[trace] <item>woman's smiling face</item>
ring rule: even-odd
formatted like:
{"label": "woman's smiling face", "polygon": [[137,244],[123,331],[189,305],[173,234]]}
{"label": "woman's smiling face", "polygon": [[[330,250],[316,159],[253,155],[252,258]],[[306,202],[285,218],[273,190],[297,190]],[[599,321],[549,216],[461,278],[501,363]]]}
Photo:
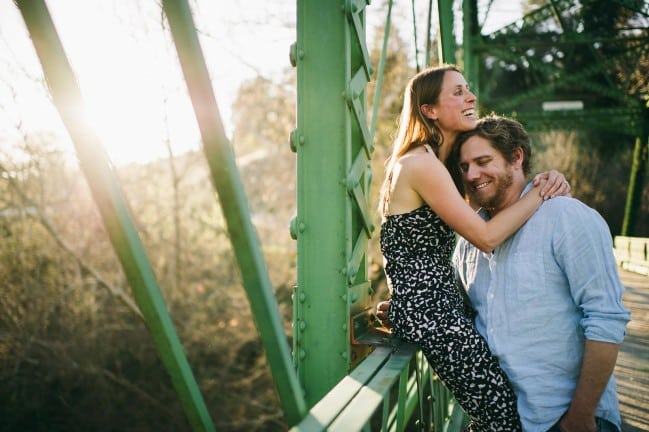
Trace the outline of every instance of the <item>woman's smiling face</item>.
{"label": "woman's smiling face", "polygon": [[477,118],[476,113],[476,97],[469,89],[467,82],[461,73],[454,71],[447,71],[444,75],[441,91],[437,103],[433,105],[426,105],[422,106],[422,110],[428,118],[437,121],[440,128],[445,136],[445,140],[452,141],[457,133],[473,129],[476,127]]}

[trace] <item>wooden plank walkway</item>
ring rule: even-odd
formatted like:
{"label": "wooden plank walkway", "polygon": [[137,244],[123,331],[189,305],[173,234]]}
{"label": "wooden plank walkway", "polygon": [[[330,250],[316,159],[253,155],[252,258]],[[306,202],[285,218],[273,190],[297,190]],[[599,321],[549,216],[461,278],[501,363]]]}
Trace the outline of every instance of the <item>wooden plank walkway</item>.
{"label": "wooden plank walkway", "polygon": [[620,350],[615,371],[618,387],[620,406],[623,422],[622,428],[623,432],[642,432],[649,431],[649,276],[633,273],[620,269],[620,277],[627,288],[623,298],[626,306],[631,310],[631,321],[627,327],[627,334]]}

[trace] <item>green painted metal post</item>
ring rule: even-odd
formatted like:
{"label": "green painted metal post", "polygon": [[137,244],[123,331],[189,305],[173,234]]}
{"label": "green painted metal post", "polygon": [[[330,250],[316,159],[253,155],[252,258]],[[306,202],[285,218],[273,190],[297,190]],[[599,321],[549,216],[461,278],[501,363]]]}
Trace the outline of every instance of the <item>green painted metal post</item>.
{"label": "green painted metal post", "polygon": [[455,64],[456,62],[456,46],[453,28],[454,21],[453,8],[453,0],[438,0],[439,26],[439,38],[440,40],[438,45],[439,57],[444,63]]}
{"label": "green painted metal post", "polygon": [[345,108],[345,88],[351,74],[346,55],[348,48],[343,2],[337,1],[297,0],[297,59],[298,96],[297,119],[297,206],[298,284],[296,292],[297,315],[294,319],[294,353],[299,378],[304,388],[307,405],[312,406],[347,373],[349,353],[348,340],[348,304],[345,271],[345,212],[346,202],[345,183],[347,159],[346,152],[350,118]]}
{"label": "green painted metal post", "polygon": [[218,193],[229,234],[258,331],[260,335],[287,421],[291,425],[296,424],[306,413],[306,404],[292,362],[288,343],[257,235],[252,223],[244,190],[231,146],[225,134],[206,64],[201,49],[189,6],[186,0],[163,0],[163,7],[167,16],[201,133],[204,149],[215,189]]}
{"label": "green painted metal post", "polygon": [[624,216],[621,235],[624,236],[633,236],[635,233],[635,228],[637,220],[637,215],[640,208],[645,176],[647,171],[647,166],[649,158],[649,135],[645,132],[642,136],[636,138],[633,158],[628,189]]}
{"label": "green painted metal post", "polygon": [[479,86],[479,75],[480,59],[479,54],[474,51],[474,40],[479,37],[479,28],[477,20],[477,9],[476,0],[463,0],[463,67],[463,71],[468,83],[471,87],[472,92],[475,94],[479,104],[480,100],[479,95],[480,91]]}
{"label": "green painted metal post", "polygon": [[393,0],[388,0],[388,9],[387,11],[384,29],[384,36],[382,46],[381,54],[379,62],[376,80],[375,94],[373,104],[371,125],[370,126],[370,135],[374,137],[378,120],[378,111],[380,103],[385,66],[386,61],[390,30],[391,30],[391,20],[393,4]]}
{"label": "green painted metal post", "polygon": [[131,217],[126,200],[99,140],[93,132],[85,116],[82,98],[72,70],[46,6],[43,0],[16,1],[25,21],[41,64],[55,104],[75,146],[79,161],[103,220],[111,241],[134,293],[135,298],[153,338],[156,347],[169,374],[193,429],[199,431],[213,431],[214,426],[184,353],[136,229]]}
{"label": "green painted metal post", "polygon": [[297,42],[292,48],[292,58],[297,70],[298,91],[297,128],[292,132],[291,145],[297,156],[297,215],[291,224],[292,236],[297,239],[298,255],[298,284],[295,292],[294,341],[294,356],[300,381],[305,390],[307,405],[312,406],[349,372],[351,358],[350,337],[354,324],[350,314],[369,306],[370,293],[365,262],[367,240],[372,233],[371,212],[367,207],[366,189],[370,178],[369,167],[372,145],[365,114],[365,86],[371,75],[367,50],[365,44],[364,1],[352,0],[327,1],[297,0]]}

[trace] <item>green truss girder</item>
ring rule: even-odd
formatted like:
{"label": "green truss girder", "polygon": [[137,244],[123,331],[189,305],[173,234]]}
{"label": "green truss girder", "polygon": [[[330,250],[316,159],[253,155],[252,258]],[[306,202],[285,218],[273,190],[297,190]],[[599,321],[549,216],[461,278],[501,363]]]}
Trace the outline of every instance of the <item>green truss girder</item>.
{"label": "green truss girder", "polygon": [[[511,37],[513,35],[526,35],[533,39],[537,34],[536,32],[524,33],[528,29],[533,29],[541,23],[552,21],[558,24],[561,29],[564,33],[577,33],[564,27],[565,22],[561,17],[572,15],[577,8],[574,0],[550,0],[547,4],[527,14],[519,20],[489,34],[488,37],[495,39],[501,36]],[[637,2],[618,0],[610,0],[610,3],[614,3],[646,17],[649,17],[649,3],[644,2],[644,8],[641,9],[637,8]],[[590,0],[584,0],[581,4],[587,4]],[[644,27],[638,27],[639,30]]]}
{"label": "green truss girder", "polygon": [[365,74],[366,68],[364,67],[359,69],[349,83],[346,93],[346,99],[349,106],[352,110],[357,125],[362,135],[362,144],[368,159],[370,158],[373,151],[373,140],[365,120],[366,116],[364,102],[364,90],[368,80],[367,76]]}
{"label": "green truss girder", "polygon": [[623,130],[629,134],[638,136],[642,134],[644,127],[643,115],[645,114],[641,107],[636,108],[606,108],[574,111],[570,110],[551,112],[539,110],[532,111],[528,110],[510,113],[511,116],[522,122],[528,131],[567,130],[574,130],[577,123],[582,129],[593,130],[599,130],[602,124],[606,122],[608,129]]}
{"label": "green truss girder", "polygon": [[[639,59],[646,55],[649,45],[649,34],[642,22],[649,19],[649,7],[637,8],[637,2],[617,1],[613,3],[627,8],[641,17],[640,23],[633,28],[618,29],[615,36],[607,36],[585,33],[572,28],[578,20],[573,19],[588,2],[584,1],[578,4],[569,0],[549,0],[547,4],[528,14],[518,21],[489,34],[481,35],[479,29],[469,36],[471,41],[464,41],[470,52],[464,54],[466,59],[471,59],[488,57],[502,61],[508,66],[525,68],[531,83],[529,89],[514,96],[497,98],[493,96],[495,81],[489,79],[484,68],[479,80],[476,72],[469,79],[479,83],[481,107],[484,111],[515,115],[521,120],[526,119],[531,123],[525,125],[534,128],[559,128],[581,126],[588,128],[607,129],[626,132],[635,136],[641,133],[648,116],[643,106],[647,95],[638,92],[636,82],[631,80]],[[548,47],[568,50],[572,47],[586,48],[592,54],[594,62],[577,70],[566,69],[563,61],[545,61],[528,54],[529,50]],[[578,89],[575,98],[586,98],[586,108],[578,113],[556,112],[538,112],[529,104],[536,102],[539,110],[541,102],[566,98],[572,89]],[[612,72],[620,68],[624,69],[627,80],[621,84],[613,81]],[[589,106],[590,101],[607,100],[607,107]],[[548,31],[540,35],[534,31],[542,24]],[[602,117],[604,113],[612,118]]]}
{"label": "green truss girder", "polygon": [[354,32],[356,42],[357,42],[362,54],[362,64],[366,82],[370,80],[373,72],[369,52],[365,40],[365,27],[364,22],[361,16],[369,2],[365,0],[347,0],[345,5],[346,9],[346,15],[351,25]]}
{"label": "green truss girder", "polygon": [[366,186],[362,181],[364,175],[368,175],[368,172],[371,168],[368,161],[363,154],[359,153],[349,173],[348,180],[348,192],[354,199],[361,217],[365,234],[368,238],[371,237],[374,227],[366,193]]}
{"label": "green truss girder", "polygon": [[[502,111],[514,109],[521,103],[543,96],[551,95],[557,88],[576,85],[590,90],[596,95],[609,97],[623,104],[627,104],[638,99],[629,96],[623,89],[609,86],[605,86],[589,79],[598,74],[603,73],[607,66],[611,66],[616,59],[612,59],[583,68],[578,72],[563,76],[563,71],[554,64],[542,62],[535,58],[524,57],[524,54],[503,50],[491,50],[491,54],[515,64],[525,60],[534,72],[539,72],[548,77],[556,78],[536,87],[513,98],[508,98],[502,101],[492,100],[492,107]],[[647,50],[643,47],[638,47],[634,52]]]}

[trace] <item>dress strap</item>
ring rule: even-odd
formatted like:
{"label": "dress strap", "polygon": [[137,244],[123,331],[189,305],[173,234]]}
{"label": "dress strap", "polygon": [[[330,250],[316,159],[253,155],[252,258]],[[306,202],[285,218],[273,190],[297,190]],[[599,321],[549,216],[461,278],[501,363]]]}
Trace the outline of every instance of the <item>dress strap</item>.
{"label": "dress strap", "polygon": [[434,153],[431,147],[428,143],[425,143],[424,146],[426,149],[428,153]]}

